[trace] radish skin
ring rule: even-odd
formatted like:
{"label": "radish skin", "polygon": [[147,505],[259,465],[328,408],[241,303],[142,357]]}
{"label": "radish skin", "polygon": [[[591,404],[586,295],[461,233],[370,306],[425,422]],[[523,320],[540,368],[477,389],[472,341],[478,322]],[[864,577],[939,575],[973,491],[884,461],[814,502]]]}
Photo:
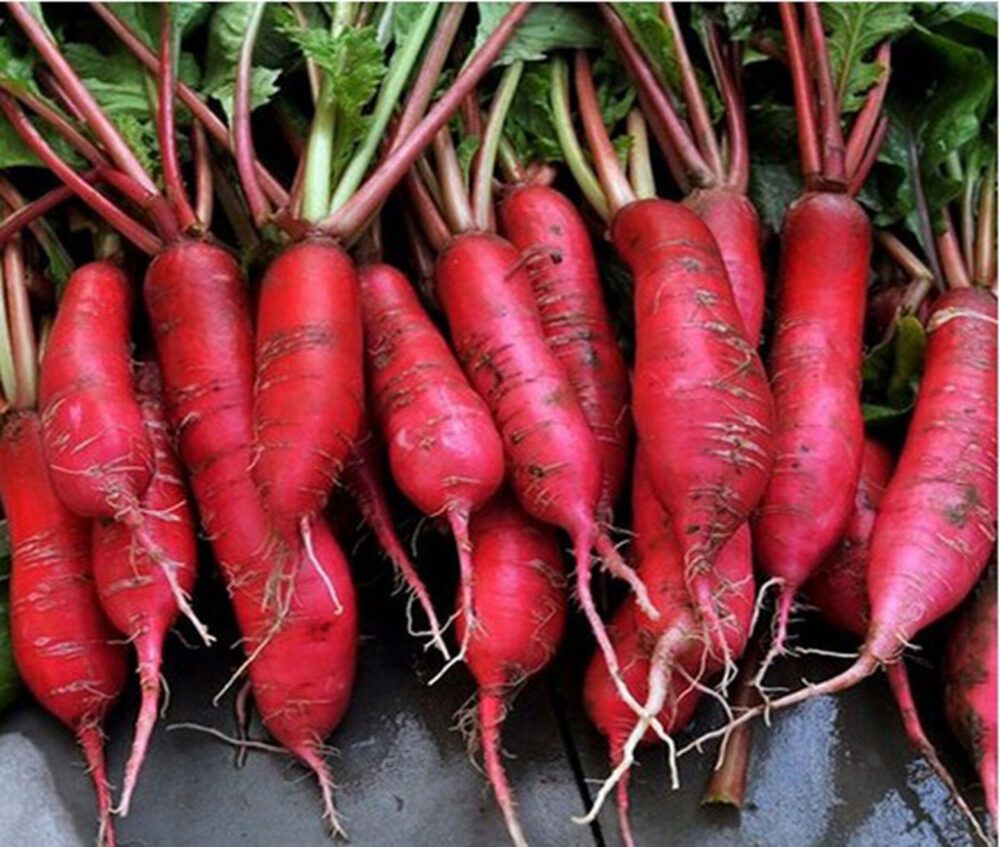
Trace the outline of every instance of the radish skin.
{"label": "radish skin", "polygon": [[140,363],[136,379],[136,394],[154,453],[152,478],[139,504],[145,517],[147,530],[154,544],[175,564],[170,575],[136,541],[133,532],[121,523],[106,519],[94,522],[92,534],[93,575],[102,610],[115,627],[127,637],[137,653],[141,700],[132,748],[126,768],[118,814],[126,815],[157,717],[163,644],[179,612],[177,597],[189,598],[197,578],[197,551],[194,522],[162,407],[162,388],[156,366],[150,362]]}
{"label": "radish skin", "polygon": [[[469,638],[466,662],[479,687],[480,730],[486,771],[514,845],[527,844],[516,815],[514,800],[503,768],[500,733],[508,705],[519,687],[530,677],[541,671],[552,660],[564,632],[567,610],[567,597],[560,546],[554,530],[532,520],[506,495],[501,495],[473,516],[470,527],[474,576],[477,588],[474,600],[474,617],[478,625]],[[458,616],[456,623],[458,640],[465,643],[465,616]]]}
{"label": "radish skin", "polygon": [[621,493],[627,473],[631,424],[629,409],[629,377],[602,292],[600,277],[590,237],[580,213],[566,196],[547,186],[524,184],[507,193],[498,208],[500,232],[526,257],[528,274],[544,332],[552,351],[564,366],[598,446],[602,471],[602,514],[610,519],[611,509]]}
{"label": "radish skin", "polygon": [[115,840],[111,819],[111,802],[105,767],[102,724],[126,682],[126,649],[101,611],[91,575],[90,548],[91,522],[69,511],[51,485],[42,443],[42,424],[33,412],[12,412],[5,416],[0,433],[0,495],[9,526],[13,555],[10,587],[12,648],[20,676],[42,706],[76,734],[97,794],[99,816],[98,845],[113,847]]}
{"label": "radish skin", "polygon": [[685,198],[684,203],[698,214],[714,237],[726,269],[736,306],[742,320],[745,337],[754,348],[759,346],[764,314],[766,283],[761,257],[761,239],[759,219],[755,208],[745,195],[728,187],[695,190]]}
{"label": "radish skin", "polygon": [[971,757],[981,778],[987,809],[995,831],[997,823],[997,599],[995,575],[988,571],[986,577],[956,623],[949,637],[945,663],[945,707],[949,723]]}
{"label": "radish skin", "polygon": [[331,239],[309,239],[286,248],[269,266],[261,283],[256,335],[255,436],[254,478],[281,531],[293,539],[303,517],[309,521],[322,510],[362,425],[364,398],[360,298],[356,271],[349,256]]}
{"label": "radish skin", "polygon": [[612,224],[612,241],[635,277],[636,355],[633,405],[639,445],[656,498],[672,517],[672,526],[682,550],[688,588],[718,649],[725,651],[725,639],[713,609],[712,570],[720,550],[751,514],[764,491],[772,465],[773,406],[762,364],[745,335],[719,251],[706,225],[687,207],[659,199],[635,201],[619,210]]}
{"label": "radish skin", "polygon": [[754,523],[754,546],[760,568],[768,577],[782,579],[773,652],[781,652],[786,638],[788,620],[796,593],[836,545],[850,517],[861,466],[863,438],[863,423],[859,398],[863,326],[872,230],[865,211],[847,195],[811,192],[794,203],[786,217],[783,232],[777,319],[771,353],[771,378],[776,411],[775,466]]}
{"label": "radish skin", "polygon": [[152,479],[153,451],[132,386],[132,371],[129,344],[133,297],[131,282],[122,269],[109,262],[92,262],[76,270],[68,280],[42,361],[39,396],[44,443],[54,489],[67,506],[84,517],[138,520],[137,501]]}

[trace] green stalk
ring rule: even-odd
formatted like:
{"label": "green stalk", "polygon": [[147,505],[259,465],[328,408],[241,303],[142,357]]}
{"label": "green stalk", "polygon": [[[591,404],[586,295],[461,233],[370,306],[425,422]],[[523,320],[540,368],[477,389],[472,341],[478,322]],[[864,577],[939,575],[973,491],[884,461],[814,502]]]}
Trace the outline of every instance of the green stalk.
{"label": "green stalk", "polygon": [[440,3],[426,3],[412,31],[394,53],[386,76],[382,83],[372,114],[372,119],[365,137],[341,177],[329,205],[329,214],[334,213],[347,202],[361,184],[383,138],[389,122],[405,86],[419,57],[437,13]]}
{"label": "green stalk", "polygon": [[610,212],[608,204],[599,182],[586,157],[575,131],[569,103],[569,81],[567,64],[562,57],[553,58],[551,67],[552,81],[550,100],[556,132],[567,165],[585,197],[604,221],[610,221]]}
{"label": "green stalk", "polygon": [[[314,115],[306,147],[306,158],[300,216],[312,223],[325,217],[330,203],[333,157],[336,135],[336,105],[330,93],[330,75],[328,71],[324,76],[316,102]],[[353,3],[340,0],[335,5],[331,30],[334,36],[350,24],[353,17]]]}
{"label": "green stalk", "polygon": [[8,405],[14,402],[16,390],[16,380],[14,366],[12,344],[7,317],[6,294],[6,289],[2,266],[0,266],[0,386],[3,392],[3,397]]}
{"label": "green stalk", "polygon": [[487,124],[484,130],[471,192],[473,213],[477,225],[484,230],[489,228],[491,218],[492,186],[497,154],[504,123],[523,71],[523,62],[517,60],[505,69],[493,98]]}
{"label": "green stalk", "polygon": [[646,123],[640,109],[632,109],[627,118],[627,126],[631,141],[629,152],[629,169],[630,181],[637,196],[641,199],[656,197],[655,179],[653,175]]}

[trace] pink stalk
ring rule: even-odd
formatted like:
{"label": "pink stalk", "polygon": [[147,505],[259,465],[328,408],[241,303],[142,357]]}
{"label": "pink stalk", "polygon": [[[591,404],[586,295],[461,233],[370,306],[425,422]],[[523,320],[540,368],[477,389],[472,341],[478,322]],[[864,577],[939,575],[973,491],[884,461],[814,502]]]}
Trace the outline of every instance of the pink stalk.
{"label": "pink stalk", "polygon": [[810,77],[806,64],[797,17],[797,12],[794,4],[783,2],[779,7],[787,45],[788,59],[793,83],[796,117],[798,124],[798,135],[801,167],[807,187],[822,173],[822,167],[816,127],[815,107],[811,95]]}
{"label": "pink stalk", "polygon": [[250,89],[253,51],[266,6],[260,3],[251,15],[240,54],[237,70],[233,121],[236,161],[241,183],[254,221],[259,227],[265,224],[270,213],[268,202],[262,190],[254,165],[256,161],[251,129]]}
{"label": "pink stalk", "polygon": [[[40,218],[67,200],[75,196],[73,189],[63,185],[53,189],[31,202],[18,207],[0,223],[0,245],[4,244],[21,231],[25,226],[31,226]],[[93,169],[79,176],[88,183],[96,181],[98,177],[98,169]],[[17,205],[4,196],[5,202],[13,208]]]}
{"label": "pink stalk", "polygon": [[840,125],[838,102],[834,88],[820,12],[817,3],[809,2],[804,7],[807,29],[807,42],[811,48],[816,74],[819,99],[820,135],[822,142],[823,174],[825,180],[836,186],[845,186],[847,182],[844,142]]}
{"label": "pink stalk", "polygon": [[870,139],[876,126],[890,78],[890,70],[891,48],[889,42],[885,42],[879,49],[875,61],[883,70],[880,80],[868,93],[865,103],[855,119],[848,137],[846,149],[846,173],[853,176],[862,160]]}
{"label": "pink stalk", "polygon": [[193,123],[192,134],[192,144],[195,172],[196,200],[196,219],[204,230],[210,229],[213,215],[213,204],[214,196],[211,163],[211,156],[205,131],[202,125],[197,121]]}

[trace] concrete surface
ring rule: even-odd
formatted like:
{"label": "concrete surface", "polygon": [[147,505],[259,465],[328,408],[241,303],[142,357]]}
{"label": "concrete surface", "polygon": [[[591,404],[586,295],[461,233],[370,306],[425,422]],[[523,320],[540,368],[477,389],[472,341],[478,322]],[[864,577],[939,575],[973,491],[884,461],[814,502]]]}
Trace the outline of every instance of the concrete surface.
{"label": "concrete surface", "polygon": [[[875,679],[837,699],[823,698],[756,730],[749,802],[741,813],[697,804],[712,759],[692,756],[682,761],[682,789],[670,792],[663,751],[646,750],[632,778],[633,819],[638,845],[758,845],[770,847],[953,847],[974,844],[964,820],[950,805],[943,788],[906,746],[885,682]],[[437,666],[402,630],[402,600],[384,600],[390,586],[383,564],[357,575],[362,585],[364,637],[356,695],[347,719],[330,740],[340,751],[333,761],[338,803],[353,845],[427,847],[506,845],[506,833],[479,771],[473,766],[453,718],[473,692],[465,672],[457,668],[432,689],[424,684]],[[164,670],[173,692],[168,711],[154,738],[130,816],[117,824],[121,847],[231,847],[318,846],[328,844],[321,825],[315,786],[300,768],[282,757],[252,752],[244,770],[235,770],[232,748],[195,731],[165,731],[170,723],[195,722],[233,733],[231,706],[212,709],[210,699],[227,678],[236,655],[223,647],[194,649],[173,638]],[[531,844],[571,847],[620,843],[610,806],[592,828],[570,822],[607,768],[603,743],[578,707],[580,675],[590,649],[586,634],[577,622],[555,669],[520,696],[506,726],[507,767]],[[91,845],[95,831],[92,791],[71,736],[24,697],[0,723],[0,845]],[[940,726],[932,673],[918,670],[916,684],[924,692],[931,733],[974,803],[982,798],[969,784],[973,776]],[[113,782],[119,783],[137,701],[132,689],[110,722],[108,752]],[[800,677],[823,678],[844,663],[816,658],[782,666],[774,679],[794,686]],[[198,598],[202,609],[218,610],[209,623],[217,633],[231,632],[220,588],[207,578]],[[706,728],[716,716],[710,708],[692,731]]]}

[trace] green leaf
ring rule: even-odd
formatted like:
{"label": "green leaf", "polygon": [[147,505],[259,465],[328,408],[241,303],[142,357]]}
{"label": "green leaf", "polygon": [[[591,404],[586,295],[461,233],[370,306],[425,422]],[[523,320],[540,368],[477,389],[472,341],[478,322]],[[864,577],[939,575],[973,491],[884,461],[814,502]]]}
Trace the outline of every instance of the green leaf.
{"label": "green leaf", "polygon": [[730,3],[722,3],[723,15],[730,38],[735,41],[744,41],[750,38],[756,29],[758,20],[760,16],[760,4],[751,2]]}
{"label": "green leaf", "polygon": [[866,402],[865,417],[866,422],[885,422],[905,417],[913,408],[919,386],[919,378],[922,371],[926,341],[926,333],[920,321],[914,316],[904,316],[897,321],[892,336],[871,349],[864,359],[862,369],[863,389]]}
{"label": "green leaf", "polygon": [[468,184],[470,176],[471,164],[480,145],[479,139],[474,136],[463,136],[457,146],[456,152],[459,164],[461,170],[466,184]]}
{"label": "green leaf", "polygon": [[865,58],[875,46],[906,31],[912,24],[908,3],[868,2],[850,2],[846,3],[824,3],[821,8],[832,72],[839,100],[845,113],[852,113],[861,107],[866,91],[880,79],[882,71],[874,62]]}
{"label": "green leaf", "polygon": [[551,162],[562,161],[563,156],[554,125],[550,103],[551,74],[547,64],[533,63],[525,66],[515,97],[505,123],[505,132],[522,162]]}
{"label": "green leaf", "polygon": [[901,110],[896,99],[889,99],[884,113],[889,117],[888,130],[880,151],[875,168],[860,192],[858,199],[872,213],[873,223],[882,229],[903,221],[907,229],[920,239],[920,233],[916,215],[916,200],[909,159],[909,146],[916,143],[912,136],[913,131],[908,118]]}
{"label": "green leaf", "polygon": [[[209,21],[205,71],[202,87],[204,93],[218,101],[231,120],[237,67],[249,22],[255,3],[224,3],[216,5]],[[254,53],[254,65],[251,75],[251,109],[256,109],[270,101],[278,91],[277,81],[284,70],[293,65],[296,48],[287,37],[280,25],[289,15],[288,9],[277,3],[269,4],[263,17]]]}
{"label": "green leaf", "polygon": [[758,212],[763,223],[774,231],[779,232],[789,206],[801,195],[803,187],[799,168],[795,159],[781,163],[774,163],[755,161],[751,164],[748,192],[749,198]]}
{"label": "green leaf", "polygon": [[918,22],[926,28],[935,30],[947,24],[956,24],[995,37],[997,33],[997,4],[986,2],[962,2],[962,0],[949,0],[949,2],[935,3],[918,3],[915,8]]}
{"label": "green leaf", "polygon": [[[540,3],[532,6],[500,54],[497,64],[506,65],[518,60],[529,62],[544,60],[552,51],[567,48],[594,48],[601,44],[601,30],[593,16],[588,14],[581,6],[558,3]],[[482,2],[477,4],[479,23],[476,30],[475,47],[481,46],[498,25],[513,4],[508,2]]]}

